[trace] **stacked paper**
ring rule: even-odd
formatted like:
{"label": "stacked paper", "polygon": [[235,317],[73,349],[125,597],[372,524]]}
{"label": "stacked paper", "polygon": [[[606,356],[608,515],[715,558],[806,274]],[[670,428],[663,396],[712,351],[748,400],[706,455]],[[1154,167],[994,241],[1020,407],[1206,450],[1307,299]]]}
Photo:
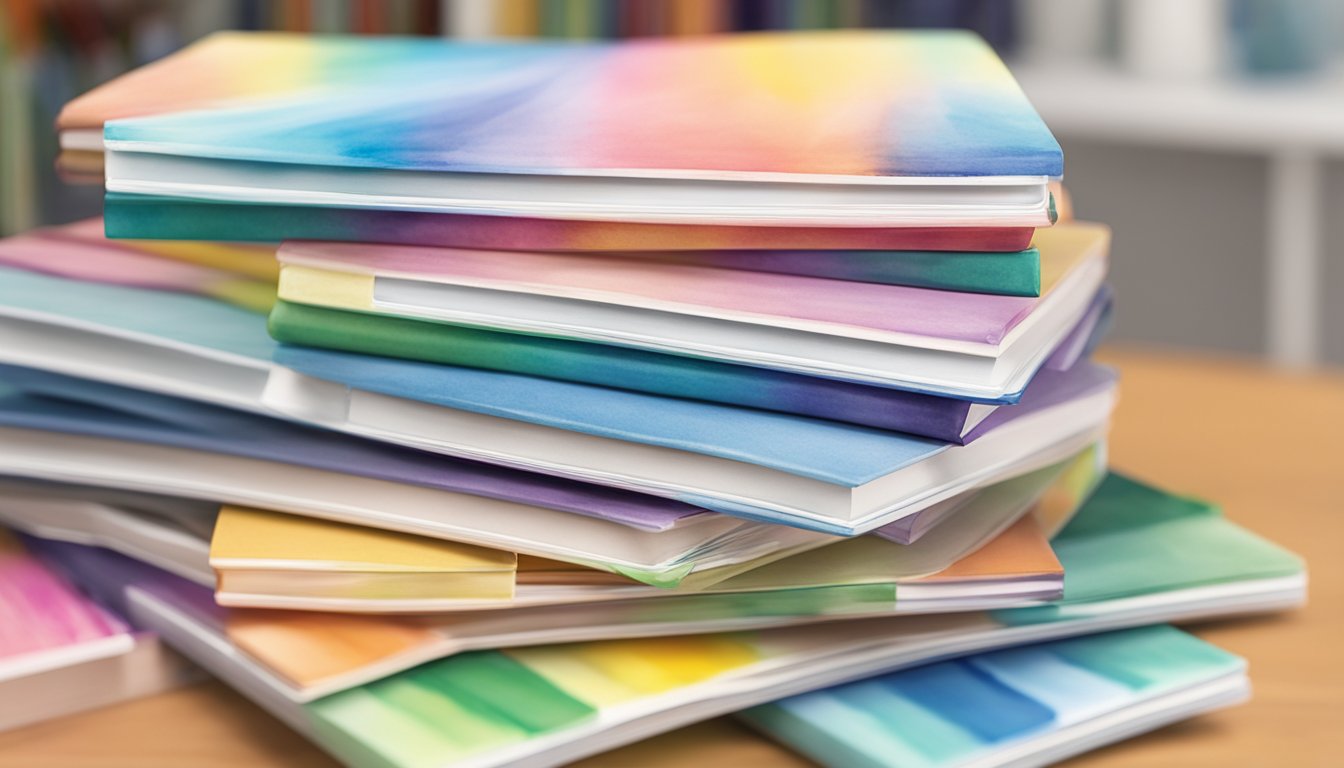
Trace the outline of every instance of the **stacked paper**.
{"label": "stacked paper", "polygon": [[[76,99],[59,120],[63,147],[106,156],[107,219],[0,240],[0,521],[33,536],[32,549],[103,605],[160,636],[352,766],[552,765],[720,714],[899,669],[856,690],[907,690],[904,699],[838,690],[751,710],[748,719],[819,761],[1012,759],[1065,754],[1233,700],[1245,692],[1239,661],[1158,628],[920,668],[952,656],[1165,621],[1290,606],[1302,599],[1301,563],[1210,510],[1105,472],[1105,439],[1117,377],[1087,358],[1109,319],[1107,227],[1055,219],[1061,150],[987,45],[966,34],[841,32],[574,45],[217,35]],[[927,681],[992,667],[1033,715],[991,734],[944,715],[967,692]],[[947,738],[935,744],[919,730],[884,732],[885,758],[836,718],[883,723],[908,705]],[[1191,663],[1139,671],[1063,661],[1082,647],[1172,654]]]}

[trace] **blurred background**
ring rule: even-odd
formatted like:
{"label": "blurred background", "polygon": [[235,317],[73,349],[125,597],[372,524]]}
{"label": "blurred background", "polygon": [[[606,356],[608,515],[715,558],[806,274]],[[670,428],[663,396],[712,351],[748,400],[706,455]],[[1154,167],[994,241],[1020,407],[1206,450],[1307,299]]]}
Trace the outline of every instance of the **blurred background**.
{"label": "blurred background", "polygon": [[99,214],[101,189],[62,183],[52,169],[57,148],[52,123],[62,103],[87,89],[218,29],[264,29],[336,33],[438,35],[465,38],[520,37],[606,38],[704,34],[733,30],[883,27],[975,29],[999,49],[1064,147],[1068,188],[1078,217],[1106,221],[1115,229],[1113,279],[1121,305],[1112,339],[1262,357],[1287,368],[1344,366],[1344,273],[1344,2],[1329,0],[384,0],[0,0],[0,235]]}

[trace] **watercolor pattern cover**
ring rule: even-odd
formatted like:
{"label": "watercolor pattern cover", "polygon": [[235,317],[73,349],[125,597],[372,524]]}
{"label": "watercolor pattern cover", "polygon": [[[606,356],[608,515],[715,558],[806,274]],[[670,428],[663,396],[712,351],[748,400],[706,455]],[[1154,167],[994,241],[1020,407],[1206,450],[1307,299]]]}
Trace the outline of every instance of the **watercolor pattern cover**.
{"label": "watercolor pattern cover", "polygon": [[856,177],[929,176],[1061,176],[1062,151],[993,50],[975,35],[956,32],[852,32],[765,34],[617,43],[463,43],[389,38],[371,39],[223,33],[77,99],[60,116],[62,130],[92,128],[105,119],[104,142],[195,156],[299,164],[429,171],[546,174],[667,175],[706,178],[768,178],[798,174]]}
{"label": "watercolor pattern cover", "polygon": [[99,607],[25,550],[22,544],[5,530],[0,529],[0,684],[9,679],[35,673],[52,667],[129,652],[135,643],[129,628],[121,621]]}

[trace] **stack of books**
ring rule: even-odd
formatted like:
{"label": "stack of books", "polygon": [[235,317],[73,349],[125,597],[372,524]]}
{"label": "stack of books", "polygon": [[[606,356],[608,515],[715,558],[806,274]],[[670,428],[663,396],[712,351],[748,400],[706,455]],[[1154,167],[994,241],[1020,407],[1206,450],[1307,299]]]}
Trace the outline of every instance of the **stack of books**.
{"label": "stack of books", "polygon": [[1158,623],[1290,607],[1304,597],[1300,560],[1221,518],[1215,509],[1105,471],[1105,439],[1117,377],[1088,358],[1109,317],[1107,228],[1069,219],[1052,181],[1063,173],[1060,149],[989,47],[969,33],[841,33],[751,35],[584,45],[217,35],[72,101],[58,123],[64,148],[105,158],[106,218],[0,241],[0,521],[21,533],[26,550],[128,625],[154,634],[353,766],[554,765],[730,711],[817,760],[834,764],[976,764],[1055,759],[1245,697],[1243,662]]}

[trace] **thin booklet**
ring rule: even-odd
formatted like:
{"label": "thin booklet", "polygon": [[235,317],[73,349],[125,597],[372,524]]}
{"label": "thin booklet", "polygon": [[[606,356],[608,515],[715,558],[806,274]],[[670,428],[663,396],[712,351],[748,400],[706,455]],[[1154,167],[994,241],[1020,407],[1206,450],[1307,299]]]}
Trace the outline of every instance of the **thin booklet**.
{"label": "thin booklet", "polygon": [[[331,312],[305,325],[293,311],[272,317],[272,330],[282,340],[370,352],[389,340],[391,353],[409,357],[441,335],[439,354],[425,358],[454,364],[453,351],[464,345],[483,348],[472,357],[488,367],[528,367],[521,334],[595,343],[988,402],[1017,399],[1045,360],[1085,315],[1106,277],[1110,230],[1100,225],[1070,222],[1036,234],[1043,274],[1040,298],[999,296],[700,267],[631,257],[492,252],[337,243],[292,242],[281,246],[279,296],[286,302],[346,312],[337,329],[323,331]],[[416,346],[394,342],[415,323],[388,324],[387,317],[437,324],[419,332]],[[597,382],[641,389],[640,379]],[[463,334],[461,327],[508,334]]]}
{"label": "thin booklet", "polygon": [[194,669],[150,632],[139,631],[80,592],[59,573],[34,556],[19,539],[0,528],[0,640],[0,731],[11,729],[169,690],[196,678]]}

